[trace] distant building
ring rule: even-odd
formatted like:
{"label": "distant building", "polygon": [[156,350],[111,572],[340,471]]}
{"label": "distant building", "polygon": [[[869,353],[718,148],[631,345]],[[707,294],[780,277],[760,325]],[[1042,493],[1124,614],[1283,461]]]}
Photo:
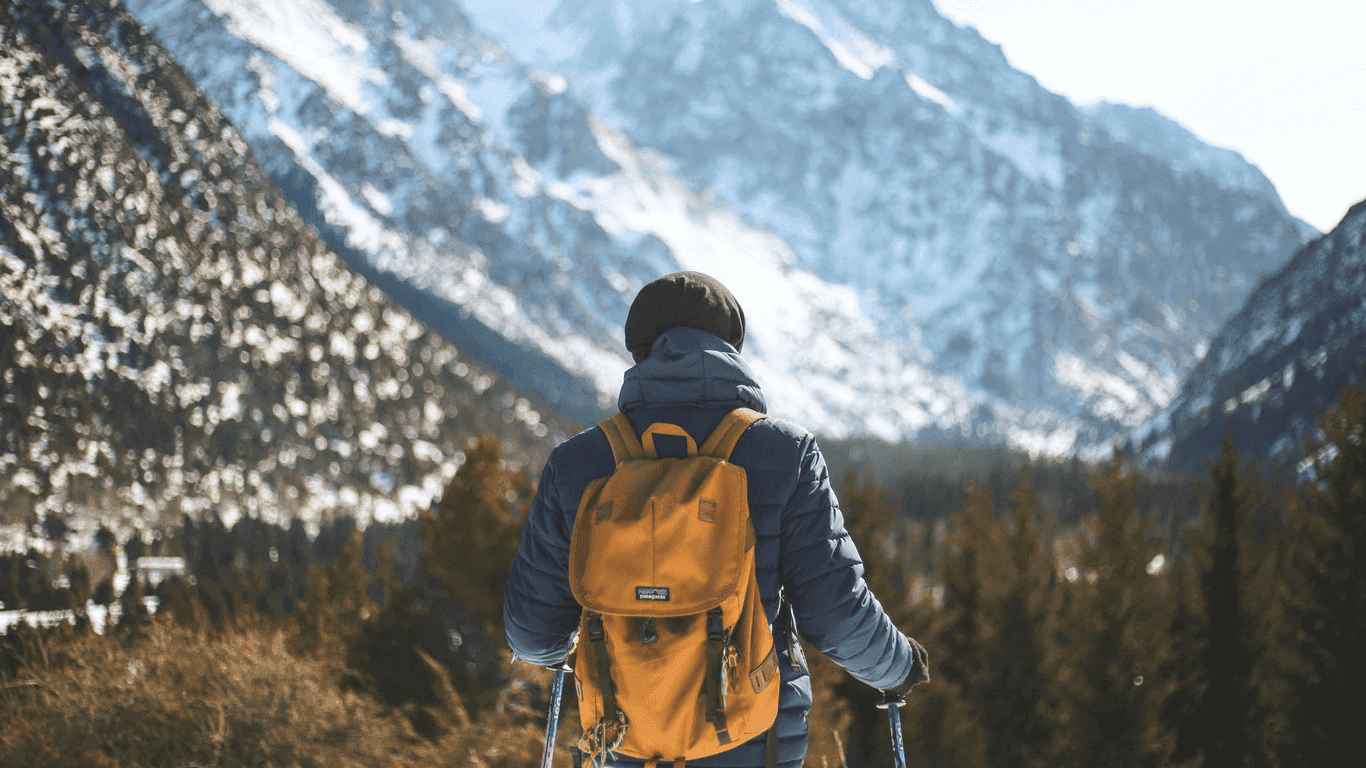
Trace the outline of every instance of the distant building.
{"label": "distant building", "polygon": [[183,576],[186,570],[184,557],[147,556],[137,558],[135,565],[135,575],[142,578],[148,584],[154,586],[171,576]]}

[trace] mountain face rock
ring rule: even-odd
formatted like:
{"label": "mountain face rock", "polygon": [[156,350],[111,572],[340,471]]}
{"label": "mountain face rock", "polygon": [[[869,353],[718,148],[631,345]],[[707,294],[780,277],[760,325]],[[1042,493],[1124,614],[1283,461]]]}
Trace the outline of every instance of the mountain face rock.
{"label": "mountain face rock", "polygon": [[819,428],[894,436],[970,424],[986,399],[927,371],[914,340],[887,340],[852,291],[795,266],[788,245],[700,196],[670,173],[665,163],[604,124],[567,90],[564,78],[527,68],[477,31],[450,5],[409,2],[346,3],[202,0],[134,0],[129,5],[176,54],[201,87],[232,119],[271,175],[350,263],[381,280],[424,320],[572,418],[587,422],[611,407],[629,359],[622,340],[625,311],[639,286],[665,272],[687,268],[711,272],[735,289],[753,323],[745,350],[777,404]]}
{"label": "mountain face rock", "polygon": [[640,145],[662,153],[679,176],[791,245],[799,265],[854,289],[888,337],[920,339],[928,348],[932,367],[1006,402],[1075,419],[1084,443],[1117,426],[1137,423],[1168,400],[1202,346],[1257,282],[1308,236],[1307,228],[1288,215],[1266,177],[1234,153],[1205,145],[1155,112],[1108,105],[1081,111],[1007,64],[999,49],[941,16],[927,0],[750,0],[720,3],[595,1],[533,3],[535,24],[493,0],[467,0],[472,16],[534,65],[563,73],[597,111]]}
{"label": "mountain face rock", "polygon": [[427,330],[329,251],[255,164],[242,138],[130,14],[101,0],[70,4],[55,1],[0,4],[0,407],[0,523],[21,522],[52,511],[148,521],[181,514],[301,516],[309,520],[340,512],[383,519],[427,504],[462,462],[466,439],[479,432],[498,433],[523,462],[544,458],[543,444],[562,430],[488,371]]}
{"label": "mountain face rock", "polygon": [[1302,248],[1287,265],[1263,283],[1211,343],[1208,353],[1191,374],[1173,404],[1144,429],[1139,442],[1147,457],[1187,469],[1214,455],[1226,435],[1244,455],[1285,461],[1299,458],[1305,441],[1313,435],[1318,417],[1339,398],[1344,387],[1366,382],[1366,201],[1356,205],[1333,231]]}
{"label": "mountain face rock", "polygon": [[941,16],[928,1],[739,0],[735,2],[487,0],[434,4],[412,0],[131,0],[130,5],[233,121],[272,177],[351,265],[383,282],[426,321],[572,417],[587,421],[609,406],[627,361],[620,327],[634,290],[659,273],[681,268],[709,271],[731,286],[752,317],[747,353],[779,411],[831,435],[871,433],[888,439],[944,433],[998,438],[1047,453],[1099,447],[1165,406],[1219,324],[1306,235],[1261,174],[1234,154],[1207,146],[1155,113],[1109,106],[1080,110],[1009,65],[999,49]]}

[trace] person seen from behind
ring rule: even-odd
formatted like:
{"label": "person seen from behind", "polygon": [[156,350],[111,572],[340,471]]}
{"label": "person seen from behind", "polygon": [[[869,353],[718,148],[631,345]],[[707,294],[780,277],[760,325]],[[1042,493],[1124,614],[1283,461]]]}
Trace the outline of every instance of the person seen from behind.
{"label": "person seen from behind", "polygon": [[636,364],[626,371],[618,400],[620,414],[559,444],[544,468],[507,582],[504,605],[507,640],[518,658],[548,667],[574,661],[582,735],[577,744],[585,764],[618,768],[798,768],[807,752],[806,714],[813,703],[802,641],[893,701],[903,699],[913,687],[930,679],[925,649],[895,627],[865,582],[860,554],[849,534],[821,452],[810,432],[787,420],[767,417],[768,402],[741,353],[746,318],[736,298],[716,279],[698,272],[679,272],[656,279],[641,290],[629,308],[624,338]]}

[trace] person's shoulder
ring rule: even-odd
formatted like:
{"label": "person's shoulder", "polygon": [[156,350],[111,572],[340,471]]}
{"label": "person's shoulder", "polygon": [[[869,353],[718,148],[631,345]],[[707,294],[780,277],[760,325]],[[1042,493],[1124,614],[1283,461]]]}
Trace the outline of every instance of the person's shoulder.
{"label": "person's shoulder", "polygon": [[798,444],[814,440],[813,434],[803,426],[791,420],[779,417],[766,417],[753,425],[749,431],[754,433],[762,439],[787,442]]}
{"label": "person's shoulder", "polygon": [[572,491],[575,486],[581,487],[591,480],[611,473],[614,463],[611,448],[606,436],[598,425],[593,425],[564,440],[552,450],[548,464],[562,490]]}
{"label": "person's shoulder", "polygon": [[604,454],[610,463],[611,457],[611,448],[604,433],[599,425],[595,424],[565,439],[552,450],[549,461],[557,470],[572,468],[581,465],[599,463]]}
{"label": "person's shoulder", "polygon": [[751,463],[769,466],[795,467],[814,439],[811,432],[799,424],[783,418],[768,417],[754,423],[741,438],[737,444],[733,457],[737,463],[747,464]]}

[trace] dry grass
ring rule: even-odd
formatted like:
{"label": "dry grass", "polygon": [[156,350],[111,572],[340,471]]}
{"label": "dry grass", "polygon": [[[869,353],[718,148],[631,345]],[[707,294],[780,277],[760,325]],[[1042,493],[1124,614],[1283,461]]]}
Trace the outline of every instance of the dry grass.
{"label": "dry grass", "polygon": [[[24,668],[16,678],[0,684],[0,766],[10,767],[103,768],[246,766],[344,767],[349,766],[460,766],[464,768],[498,768],[533,764],[539,754],[540,734],[536,714],[512,695],[477,723],[471,723],[454,691],[449,691],[444,711],[433,714],[447,725],[446,735],[433,742],[416,736],[403,713],[388,711],[368,696],[341,689],[341,669],[324,661],[290,655],[283,635],[273,630],[247,630],[214,639],[158,623],[138,642],[127,647],[116,640],[93,636],[66,641],[49,662]],[[525,693],[526,685],[515,683],[509,690]]]}

